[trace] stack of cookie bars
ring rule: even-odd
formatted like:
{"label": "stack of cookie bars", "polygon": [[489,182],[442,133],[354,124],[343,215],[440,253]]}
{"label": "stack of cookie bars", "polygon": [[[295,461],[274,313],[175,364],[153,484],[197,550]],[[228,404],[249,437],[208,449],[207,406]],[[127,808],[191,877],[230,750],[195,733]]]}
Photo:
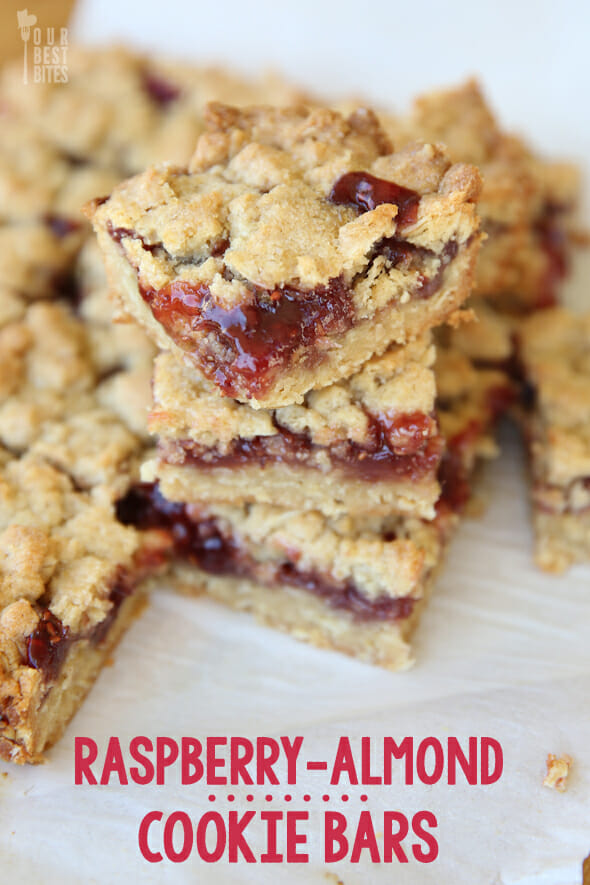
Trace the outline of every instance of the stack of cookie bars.
{"label": "stack of cookie bars", "polygon": [[470,293],[481,236],[476,208],[481,176],[473,165],[451,163],[441,146],[415,145],[395,154],[374,114],[360,109],[347,118],[328,110],[252,108],[243,111],[219,105],[208,109],[209,132],[201,136],[188,166],[156,166],[119,186],[107,201],[96,201],[89,209],[106,261],[110,286],[122,309],[134,317],[163,349],[156,363],[150,428],[158,437],[157,456],[143,471],[149,483],[144,513],[135,493],[130,520],[144,528],[166,516],[177,553],[192,560],[208,593],[303,638],[394,669],[409,662],[407,638],[441,557],[448,534],[449,513],[440,507],[439,473],[445,445],[437,420],[432,328],[455,315]]}
{"label": "stack of cookie bars", "polygon": [[[407,119],[383,116],[380,126],[370,112],[212,108],[203,116],[206,100],[236,104],[300,105],[301,94],[281,82],[246,83],[221,73],[147,60],[121,51],[71,51],[68,83],[23,88],[20,69],[6,71],[1,86],[0,193],[0,756],[19,762],[40,760],[45,749],[59,737],[141,600],[138,590],[170,568],[177,584],[251,610],[290,633],[394,668],[409,662],[407,640],[453,527],[469,496],[469,480],[478,457],[494,454],[493,421],[507,407],[515,315],[553,300],[553,286],[562,272],[568,219],[577,188],[568,168],[540,162],[520,143],[501,134],[474,84],[422,99]],[[99,252],[78,207],[91,204],[120,311],[138,323],[114,324]],[[479,322],[441,330],[446,319],[458,323],[476,272]],[[119,186],[120,180],[164,159],[181,165],[158,166]],[[480,240],[475,200],[488,238],[474,267]]]}

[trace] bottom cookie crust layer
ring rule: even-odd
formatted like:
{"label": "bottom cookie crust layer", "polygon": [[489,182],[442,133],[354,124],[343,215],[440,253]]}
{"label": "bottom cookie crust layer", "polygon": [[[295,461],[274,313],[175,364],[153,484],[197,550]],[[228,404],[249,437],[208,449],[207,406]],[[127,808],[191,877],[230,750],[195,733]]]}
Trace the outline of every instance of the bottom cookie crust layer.
{"label": "bottom cookie crust layer", "polygon": [[237,610],[252,613],[260,623],[282,631],[319,648],[335,650],[365,662],[394,671],[407,669],[413,662],[409,643],[409,639],[418,621],[427,595],[432,585],[434,576],[430,576],[423,589],[423,596],[415,605],[410,616],[395,622],[387,621],[361,622],[344,612],[332,609],[324,602],[308,593],[286,585],[269,587],[247,580],[210,575],[198,569],[179,565],[174,568],[171,576],[174,589],[188,594],[205,593],[214,599]]}
{"label": "bottom cookie crust layer", "polygon": [[294,467],[288,471],[281,465],[243,467],[239,470],[218,468],[212,473],[187,465],[159,464],[155,460],[143,468],[142,475],[148,482],[157,476],[163,493],[169,500],[187,502],[213,499],[223,501],[249,501],[255,493],[257,502],[273,505],[279,500],[276,489],[280,489],[280,500],[288,501],[291,507],[298,510],[319,509],[329,515],[372,513],[377,516],[394,512],[431,519],[435,514],[435,505],[441,491],[434,471],[415,481],[370,482],[350,479],[335,471],[325,473]]}

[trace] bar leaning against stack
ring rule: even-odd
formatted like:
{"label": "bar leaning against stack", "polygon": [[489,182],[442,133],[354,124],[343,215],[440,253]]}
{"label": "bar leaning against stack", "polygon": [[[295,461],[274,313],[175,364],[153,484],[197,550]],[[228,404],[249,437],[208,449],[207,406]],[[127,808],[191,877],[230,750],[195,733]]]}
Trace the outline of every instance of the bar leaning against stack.
{"label": "bar leaning against stack", "polygon": [[483,185],[478,205],[486,240],[478,261],[475,289],[478,295],[501,313],[519,315],[556,305],[559,299],[559,283],[567,274],[575,222],[574,217],[580,193],[579,171],[572,163],[551,161],[537,155],[522,139],[504,131],[497,122],[477,82],[469,80],[455,88],[440,90],[418,96],[409,114],[397,116],[383,115],[384,127],[397,146],[416,141],[445,143],[452,160],[476,164],[482,173]]}
{"label": "bar leaning against stack", "polygon": [[564,308],[555,308],[529,318],[519,329],[518,352],[525,382],[522,415],[531,468],[533,519],[536,540],[535,553],[537,564],[547,571],[562,572],[575,563],[588,562],[590,558],[590,314],[575,315]]}
{"label": "bar leaning against stack", "polygon": [[451,163],[441,146],[419,145],[395,154],[372,112],[358,111],[348,119],[330,110],[210,107],[207,133],[201,137],[189,167],[157,166],[117,187],[108,200],[95,201],[89,208],[119,306],[143,325],[164,351],[156,360],[151,428],[159,437],[157,456],[144,467],[144,482],[119,503],[121,521],[166,533],[183,581],[299,637],[396,670],[410,663],[408,640],[456,519],[452,507],[441,506],[439,475],[444,446],[436,414],[431,329],[456,314],[470,292],[481,237],[475,206],[481,182],[475,167]]}

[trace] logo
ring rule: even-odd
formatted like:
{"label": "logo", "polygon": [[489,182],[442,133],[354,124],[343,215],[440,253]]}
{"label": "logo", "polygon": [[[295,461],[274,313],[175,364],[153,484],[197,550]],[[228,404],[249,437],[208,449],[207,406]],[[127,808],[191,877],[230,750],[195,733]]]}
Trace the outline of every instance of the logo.
{"label": "logo", "polygon": [[64,83],[68,81],[67,55],[68,45],[68,29],[49,27],[43,29],[37,26],[37,16],[24,9],[17,12],[17,23],[24,46],[23,73],[23,81],[26,86],[29,82],[29,71],[28,46],[32,36],[32,52],[33,56],[32,79],[34,83]]}

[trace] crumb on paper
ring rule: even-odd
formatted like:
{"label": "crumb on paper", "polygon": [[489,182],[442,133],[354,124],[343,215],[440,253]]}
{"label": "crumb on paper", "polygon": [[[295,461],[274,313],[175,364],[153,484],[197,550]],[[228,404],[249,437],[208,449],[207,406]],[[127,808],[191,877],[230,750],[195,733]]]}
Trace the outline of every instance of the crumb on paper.
{"label": "crumb on paper", "polygon": [[583,875],[582,885],[590,885],[590,854],[584,859],[582,871]]}
{"label": "crumb on paper", "polygon": [[325,874],[326,880],[334,885],[344,885],[343,881],[333,872],[326,872]]}
{"label": "crumb on paper", "polygon": [[547,774],[543,782],[544,786],[563,792],[567,789],[567,779],[573,759],[568,755],[558,757],[553,754],[548,754],[546,762],[547,766]]}

